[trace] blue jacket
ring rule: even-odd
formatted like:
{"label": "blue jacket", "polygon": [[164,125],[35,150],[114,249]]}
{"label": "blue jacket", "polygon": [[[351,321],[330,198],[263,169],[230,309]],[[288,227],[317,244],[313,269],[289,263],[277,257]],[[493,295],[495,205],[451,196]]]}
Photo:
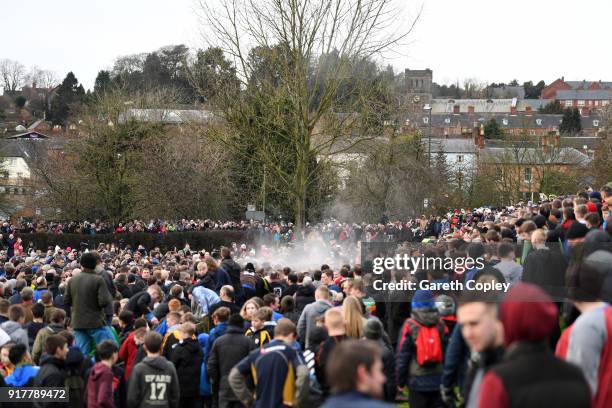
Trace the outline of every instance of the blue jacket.
{"label": "blue jacket", "polygon": [[462,391],[467,369],[467,363],[470,356],[470,351],[461,333],[461,327],[458,323],[454,328],[449,340],[444,360],[444,365],[442,377],[442,385],[448,388],[454,388],[457,384]]}
{"label": "blue jacket", "polygon": [[202,363],[201,369],[200,384],[200,395],[207,396],[212,394],[212,389],[209,377],[207,371],[207,365],[209,345],[209,334],[205,333],[201,333],[198,337],[198,341],[203,352],[204,356]]}
{"label": "blue jacket", "polygon": [[208,342],[205,353],[204,361],[207,362],[212,347],[215,340],[225,334],[228,328],[228,323],[221,323],[211,330],[209,334]]}
{"label": "blue jacket", "polygon": [[33,386],[33,382],[40,368],[29,364],[25,364],[16,367],[12,374],[6,377],[5,381],[9,386],[16,387],[29,387]]}
{"label": "blue jacket", "polygon": [[327,399],[321,408],[389,408],[394,407],[394,405],[375,399],[369,395],[355,391],[351,391],[334,395]]}

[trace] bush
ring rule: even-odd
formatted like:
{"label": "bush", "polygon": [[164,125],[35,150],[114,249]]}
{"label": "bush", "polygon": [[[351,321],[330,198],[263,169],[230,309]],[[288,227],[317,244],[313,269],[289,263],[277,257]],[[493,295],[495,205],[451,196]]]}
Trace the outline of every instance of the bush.
{"label": "bush", "polygon": [[14,101],[16,106],[20,109],[24,107],[27,101],[25,97],[21,96],[17,96]]}

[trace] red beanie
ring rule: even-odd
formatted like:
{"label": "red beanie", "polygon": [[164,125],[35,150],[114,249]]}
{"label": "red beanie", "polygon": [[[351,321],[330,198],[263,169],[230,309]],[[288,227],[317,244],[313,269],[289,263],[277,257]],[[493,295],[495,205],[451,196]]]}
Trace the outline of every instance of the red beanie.
{"label": "red beanie", "polygon": [[586,204],[588,211],[588,212],[593,213],[597,212],[597,208],[596,204],[590,201]]}

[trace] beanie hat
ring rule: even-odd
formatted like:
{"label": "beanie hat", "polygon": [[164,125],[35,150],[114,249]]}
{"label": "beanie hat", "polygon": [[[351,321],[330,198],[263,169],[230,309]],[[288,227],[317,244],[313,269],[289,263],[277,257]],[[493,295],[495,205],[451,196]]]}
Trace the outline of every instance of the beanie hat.
{"label": "beanie hat", "polygon": [[417,290],[415,293],[411,303],[413,309],[424,309],[435,308],[433,293],[429,290]]}
{"label": "beanie hat", "polygon": [[589,231],[588,227],[583,224],[578,222],[575,222],[571,224],[571,225],[568,229],[565,235],[566,239],[576,239],[585,237]]}
{"label": "beanie hat", "polygon": [[505,342],[507,346],[517,341],[538,342],[545,340],[553,331],[558,322],[557,318],[558,314],[557,308],[547,293],[537,286],[529,283],[517,283],[510,289],[505,297],[500,310],[500,319],[504,328]]}
{"label": "beanie hat", "polygon": [[594,202],[590,201],[586,204],[589,213],[590,212],[592,213],[597,212],[597,206]]}
{"label": "beanie hat", "polygon": [[364,337],[370,340],[380,340],[383,336],[384,329],[382,324],[378,318],[372,317],[367,320],[364,326]]}
{"label": "beanie hat", "polygon": [[453,298],[449,296],[445,295],[438,295],[435,299],[435,305],[438,310],[440,316],[444,317],[454,315],[455,313],[455,302]]}
{"label": "beanie hat", "polygon": [[255,272],[255,268],[253,264],[250,262],[246,264],[245,269],[246,271]]}
{"label": "beanie hat", "polygon": [[593,199],[597,199],[597,200],[601,201],[601,193],[598,191],[593,191],[589,194],[589,198]]}

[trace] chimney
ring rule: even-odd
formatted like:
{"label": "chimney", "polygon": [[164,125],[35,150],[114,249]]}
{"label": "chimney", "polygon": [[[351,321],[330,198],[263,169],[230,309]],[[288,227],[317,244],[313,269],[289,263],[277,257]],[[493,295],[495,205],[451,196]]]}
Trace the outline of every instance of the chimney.
{"label": "chimney", "polygon": [[478,147],[479,149],[483,149],[485,146],[485,140],[484,129],[484,125],[481,123],[480,125],[478,141]]}
{"label": "chimney", "polygon": [[456,103],[453,107],[453,114],[459,114],[460,112],[460,106],[457,104]]}
{"label": "chimney", "polygon": [[474,106],[468,106],[468,114],[473,114],[475,113],[475,109]]}
{"label": "chimney", "polygon": [[517,110],[516,106],[512,106],[511,109],[511,115],[515,115],[513,116],[517,115]]}
{"label": "chimney", "polygon": [[561,79],[562,82],[564,82],[564,76],[562,76]]}

